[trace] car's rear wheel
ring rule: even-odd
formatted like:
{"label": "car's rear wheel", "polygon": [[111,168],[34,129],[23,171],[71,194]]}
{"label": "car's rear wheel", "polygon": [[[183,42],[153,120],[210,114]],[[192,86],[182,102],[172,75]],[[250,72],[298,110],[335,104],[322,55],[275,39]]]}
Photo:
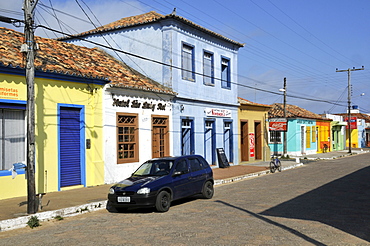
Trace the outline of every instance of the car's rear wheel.
{"label": "car's rear wheel", "polygon": [[214,194],[214,190],[213,183],[211,181],[207,181],[204,185],[203,187],[202,194],[203,198],[207,199],[211,199],[212,198]]}
{"label": "car's rear wheel", "polygon": [[157,196],[156,200],[156,204],[155,206],[157,211],[160,212],[167,212],[169,210],[171,201],[170,194],[166,191],[161,191]]}

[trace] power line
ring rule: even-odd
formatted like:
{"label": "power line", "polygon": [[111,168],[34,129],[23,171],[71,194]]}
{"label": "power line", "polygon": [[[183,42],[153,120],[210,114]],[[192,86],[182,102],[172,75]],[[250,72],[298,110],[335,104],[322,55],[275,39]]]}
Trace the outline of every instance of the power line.
{"label": "power line", "polygon": [[[259,83],[263,83],[262,81],[254,80],[251,78],[244,76],[239,75],[241,74],[237,75],[239,74],[235,75],[248,80],[257,81]],[[252,87],[250,87],[256,90],[258,90],[263,91],[263,89],[260,90],[260,88]],[[233,83],[234,84],[235,84],[239,86],[244,86],[244,85]],[[60,12],[62,11],[55,10],[53,11]],[[288,63],[287,66],[285,66],[291,68]],[[322,99],[314,99],[319,101]],[[78,17],[73,16],[75,17],[73,18],[78,18]],[[79,18],[80,20],[84,20],[80,18]],[[115,44],[119,47],[117,43]],[[301,98],[305,98],[307,97],[303,97]],[[87,22],[89,23],[90,23],[92,22]],[[110,43],[108,42],[107,42],[108,44]],[[97,20],[96,16],[95,17]],[[112,38],[111,35],[110,37]],[[115,42],[114,39],[113,41]],[[45,4],[44,6],[46,6]],[[162,6],[164,6],[163,4]],[[86,22],[88,21],[84,21]],[[129,55],[128,57],[130,57]],[[294,86],[293,84],[292,86]],[[311,99],[313,99],[312,97]]]}
{"label": "power line", "polygon": [[[183,68],[162,62],[160,61],[145,57],[125,51],[104,45],[90,40],[86,40],[82,38],[76,37],[72,35],[41,25],[37,26],[43,28],[50,30],[50,31],[54,31],[64,35],[72,38],[76,38],[82,41],[90,43],[95,45],[100,46],[106,49],[110,49],[110,50],[128,55],[141,59],[159,64],[168,67],[175,69],[184,70]],[[232,81],[229,83],[239,86],[253,89],[272,94],[280,95],[280,93],[263,89],[245,85],[239,84],[235,82]],[[293,98],[300,99],[317,102],[321,102],[340,105],[336,103],[326,100],[313,99],[311,98],[289,95],[289,97]],[[202,73],[185,70],[185,71],[193,73],[196,75],[207,76]],[[222,81],[221,80],[221,78],[213,77],[216,80]],[[213,78],[209,76],[208,75],[207,77]]]}
{"label": "power line", "polygon": [[[97,28],[97,27],[93,22],[86,12],[84,10],[80,4],[79,4],[78,0],[75,0],[76,2],[79,6],[85,15],[89,20],[94,27]],[[82,0],[81,0],[86,6],[93,15],[98,22],[101,27],[102,25],[98,19],[86,3]],[[148,77],[143,69],[142,69],[128,56],[127,55],[128,59],[129,59]],[[109,46],[109,47],[113,48],[112,46],[104,36],[100,33],[99,33],[100,35]],[[112,37],[108,35],[115,44],[120,50],[122,50],[120,46],[117,43]],[[120,56],[118,55],[116,51],[114,51],[118,58],[124,63],[124,62]],[[128,67],[132,72],[132,68],[128,66]]]}
{"label": "power line", "polygon": [[[291,69],[291,71],[295,71],[294,69],[292,70],[292,67],[295,67],[290,64],[291,63],[286,63],[286,66],[285,64],[281,64],[283,65],[287,68]],[[272,58],[274,57],[270,58],[268,57],[266,58],[270,59],[275,62],[279,63],[279,62],[281,63],[282,61],[279,61],[278,58]],[[265,53],[267,52],[263,52],[259,51],[260,54],[269,55]],[[111,36],[111,40],[112,38],[113,42],[115,42],[113,38]],[[302,67],[301,72],[305,70]],[[137,64],[135,65],[140,68],[142,70]],[[119,47],[118,44],[117,45],[116,43],[117,47]],[[141,71],[144,73],[145,73],[145,71]],[[146,4],[147,5],[151,7],[150,5]],[[308,74],[306,75],[310,75],[310,76],[312,75]],[[164,6],[163,4],[160,5]],[[151,44],[146,44],[149,45]],[[145,4],[144,2],[143,4]],[[133,7],[135,7],[134,5]],[[292,86],[294,86],[293,84]]]}
{"label": "power line", "polygon": [[[57,12],[73,18],[77,20],[79,20],[86,23],[90,24],[90,22],[85,20],[86,19],[83,19],[79,17],[75,16],[65,12],[55,9],[55,12]],[[38,6],[42,6],[46,8],[52,9],[51,7],[46,5],[41,2],[38,5]]]}
{"label": "power line", "polygon": [[[310,32],[304,27],[301,25],[291,17],[282,10],[275,4],[269,0],[268,0],[271,4],[291,20],[297,25],[303,29],[305,31],[310,34],[310,36],[314,37],[316,39],[328,48],[330,49],[339,55],[349,60],[354,62],[353,60],[345,56],[341,53],[335,50],[329,45],[324,42],[316,36]],[[303,37],[305,40],[311,43],[310,41]],[[328,54],[327,52],[323,50],[324,52]],[[322,49],[318,47],[321,51]],[[336,58],[336,59],[340,60],[337,58]],[[316,44],[315,46],[317,47]],[[333,57],[335,58],[334,55]],[[295,31],[294,33],[296,33]],[[301,36],[300,34],[299,36]]]}
{"label": "power line", "polygon": [[[279,54],[280,56],[285,57],[290,61],[295,61],[295,63],[284,61],[283,67],[291,69],[295,67],[297,69],[301,71],[301,73],[307,71],[307,65],[296,59],[292,58],[281,52],[263,44],[257,40],[243,33],[231,26],[227,25],[223,22],[222,22],[217,18],[215,18],[207,13],[198,9],[195,7],[182,1],[191,7],[197,10],[203,14],[209,17],[232,30],[239,33],[247,38],[256,42],[268,49],[269,49]],[[250,44],[245,48],[248,49],[255,50],[255,54],[259,54],[259,56],[263,55],[269,57],[267,58],[277,63],[282,63],[281,57],[276,57]],[[234,12],[223,5],[216,1],[214,1],[220,4],[223,8],[227,9],[244,20],[279,40],[280,41],[295,49],[297,49],[288,44],[284,41],[265,31],[256,25],[250,22],[243,17]],[[199,20],[203,23],[206,23],[210,27],[214,28],[214,30],[219,30],[219,27],[204,21],[204,20],[193,14],[183,10],[183,12],[192,17]],[[139,0],[138,1],[154,9],[158,9]],[[305,68],[299,67],[295,64],[301,64],[305,66]],[[166,7],[165,5],[155,0],[154,1],[163,6]],[[228,34],[229,37],[233,37],[235,39],[234,35]],[[243,50],[242,49],[240,56],[244,56],[242,55]],[[313,68],[311,69],[315,71],[317,69]],[[170,4],[168,1],[164,1]],[[247,52],[248,50],[244,51]]]}
{"label": "power line", "polygon": [[[53,14],[44,7],[46,5],[39,4],[42,5],[41,9],[54,18],[55,18],[58,23],[64,26],[66,30],[71,30],[75,32],[77,32],[76,30],[64,22],[60,20],[57,16]],[[41,17],[47,25],[50,26],[41,13],[38,10],[38,14],[39,12]],[[54,33],[53,33],[57,39],[58,36]],[[57,13],[57,10],[56,11]]]}
{"label": "power line", "polygon": [[56,19],[60,29],[60,30],[64,31],[63,30],[61,26],[60,22],[55,12],[55,10],[52,4],[51,0],[49,0],[50,5],[54,14],[55,19]]}

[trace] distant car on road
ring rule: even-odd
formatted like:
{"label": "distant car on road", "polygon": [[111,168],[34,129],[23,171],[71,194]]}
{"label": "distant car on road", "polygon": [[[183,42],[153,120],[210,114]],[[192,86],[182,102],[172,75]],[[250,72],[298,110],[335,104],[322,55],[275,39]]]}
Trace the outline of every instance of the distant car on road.
{"label": "distant car on road", "polygon": [[108,209],[113,208],[119,211],[123,211],[131,207],[135,208],[146,207],[155,207],[158,212],[165,212],[169,210],[172,201],[198,194],[207,199],[212,198],[214,193],[214,182],[212,170],[207,161],[201,155],[188,155],[186,156],[157,158],[149,160],[144,163],[128,178],[112,186],[109,191],[108,198]]}

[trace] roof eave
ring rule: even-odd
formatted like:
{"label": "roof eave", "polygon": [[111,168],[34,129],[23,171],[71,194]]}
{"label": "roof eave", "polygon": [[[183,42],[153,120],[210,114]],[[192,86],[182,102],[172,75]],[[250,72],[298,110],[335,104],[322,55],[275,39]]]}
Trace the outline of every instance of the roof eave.
{"label": "roof eave", "polygon": [[244,43],[240,43],[226,37],[222,35],[200,26],[182,17],[177,15],[170,14],[165,16],[156,18],[149,21],[118,26],[110,28],[101,29],[97,29],[82,33],[66,37],[62,37],[55,39],[61,41],[77,38],[81,38],[92,35],[119,30],[128,28],[138,26],[144,25],[161,21],[162,20],[169,19],[171,18],[179,21],[211,35],[215,37],[219,38],[235,45],[239,47],[244,47],[245,45]]}
{"label": "roof eave", "polygon": [[174,96],[178,95],[177,94],[177,93],[172,91],[166,90],[154,89],[141,86],[132,86],[120,84],[109,84],[110,88],[119,88],[135,90],[146,91],[152,92],[169,95]]}

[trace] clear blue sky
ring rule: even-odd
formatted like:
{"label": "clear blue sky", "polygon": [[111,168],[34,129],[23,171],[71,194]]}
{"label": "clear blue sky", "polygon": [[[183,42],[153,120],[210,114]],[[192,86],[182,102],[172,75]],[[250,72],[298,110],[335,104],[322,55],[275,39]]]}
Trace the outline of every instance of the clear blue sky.
{"label": "clear blue sky", "polygon": [[[239,80],[234,82],[244,86],[239,86],[239,96],[258,103],[269,104],[283,101],[283,96],[279,89],[283,87],[283,78],[287,77],[287,103],[296,105],[316,113],[344,113],[347,109],[347,72],[336,72],[336,67],[340,70],[365,67],[365,70],[351,72],[352,96],[352,104],[359,106],[362,113],[370,113],[370,0],[364,0],[248,0],[170,0],[113,0],[109,1],[89,0],[40,0],[36,9],[37,23],[70,33],[80,32],[94,28],[76,2],[78,2],[98,26],[97,18],[103,25],[124,17],[144,13],[153,10],[162,14],[170,14],[175,6],[177,10],[177,14],[209,29],[241,43],[245,43],[245,47],[240,49],[238,70]],[[22,0],[3,1],[0,4],[0,15],[23,19]],[[55,38],[55,34],[47,33],[39,28],[35,34],[39,36]],[[1,23],[0,25],[23,32],[23,28],[18,28]],[[56,12],[44,6],[54,6]],[[53,14],[61,21],[57,23]],[[78,18],[69,17],[65,12]],[[318,100],[319,101],[307,100],[302,98]]]}

